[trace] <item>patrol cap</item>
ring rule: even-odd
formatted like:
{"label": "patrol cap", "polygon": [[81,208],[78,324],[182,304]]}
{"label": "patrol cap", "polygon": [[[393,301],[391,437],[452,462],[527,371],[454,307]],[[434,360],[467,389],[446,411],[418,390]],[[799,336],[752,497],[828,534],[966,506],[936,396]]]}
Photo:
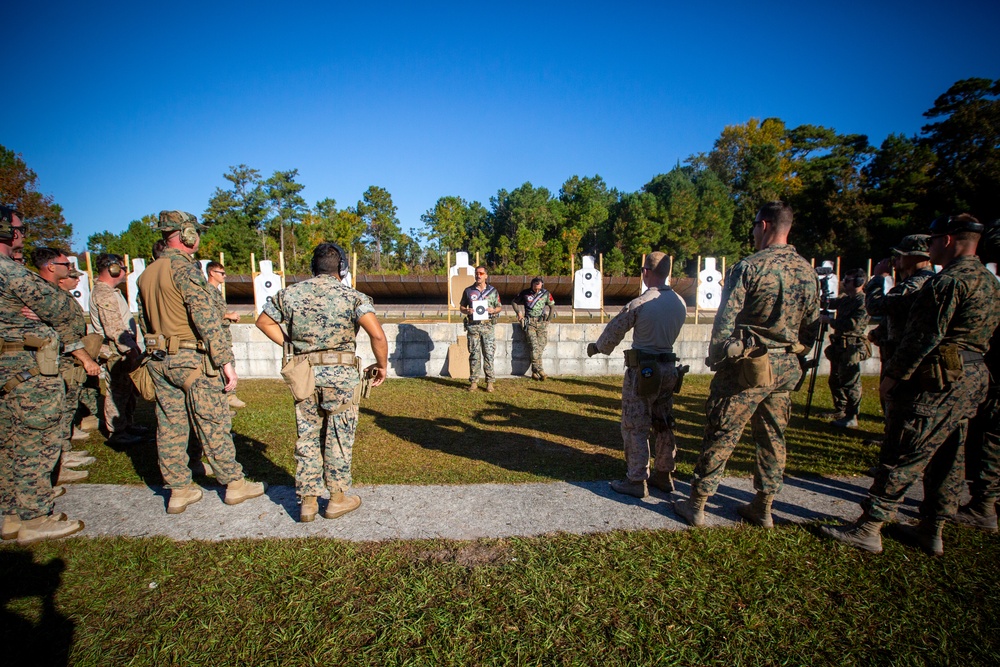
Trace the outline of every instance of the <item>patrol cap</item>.
{"label": "patrol cap", "polygon": [[669,267],[669,257],[664,253],[657,250],[646,255],[642,268],[657,274],[665,276]]}
{"label": "patrol cap", "polygon": [[68,278],[78,278],[84,275],[84,273],[71,266],[68,272]]}
{"label": "patrol cap", "polygon": [[981,234],[984,230],[984,225],[971,215],[967,214],[963,214],[956,216],[942,216],[934,220],[930,226],[930,232],[932,236],[950,235],[965,232],[969,232]]}
{"label": "patrol cap", "polygon": [[891,248],[892,252],[900,256],[919,257],[929,259],[928,244],[931,236],[924,234],[917,234],[904,237],[897,246]]}
{"label": "patrol cap", "polygon": [[199,224],[196,217],[193,214],[177,210],[164,210],[159,213],[159,224],[158,231],[165,232],[181,231],[184,227],[191,227],[200,233],[208,229],[203,225]]}

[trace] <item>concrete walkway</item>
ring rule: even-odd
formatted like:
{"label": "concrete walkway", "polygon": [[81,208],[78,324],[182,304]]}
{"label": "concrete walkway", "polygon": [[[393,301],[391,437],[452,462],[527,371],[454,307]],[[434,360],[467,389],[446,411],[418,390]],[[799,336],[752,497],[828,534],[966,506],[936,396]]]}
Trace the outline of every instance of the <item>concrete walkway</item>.
{"label": "concrete walkway", "polygon": [[[539,535],[560,532],[581,534],[625,530],[678,530],[688,528],[672,511],[672,501],[681,497],[656,491],[643,501],[611,492],[607,482],[558,482],[511,485],[493,484],[458,486],[361,486],[353,491],[363,499],[361,508],[337,520],[325,520],[321,515],[310,523],[298,523],[298,507],[293,487],[270,487],[264,496],[232,507],[222,503],[223,487],[206,486],[204,498],[179,515],[167,515],[165,509],[168,495],[162,487],[68,484],[67,493],[56,501],[56,511],[86,522],[80,537],[115,536],[143,537],[164,536],[177,540],[225,540],[229,539],[318,537],[360,541],[439,538],[462,539]],[[823,519],[855,519],[860,512],[858,503],[865,497],[871,478],[786,478],[785,487],[775,501],[773,511],[776,523],[800,523]],[[707,505],[710,526],[735,526],[737,505],[749,502],[754,494],[750,478],[727,478]],[[915,515],[920,489],[904,504],[901,519]],[[677,489],[687,497],[689,486],[679,482]]]}

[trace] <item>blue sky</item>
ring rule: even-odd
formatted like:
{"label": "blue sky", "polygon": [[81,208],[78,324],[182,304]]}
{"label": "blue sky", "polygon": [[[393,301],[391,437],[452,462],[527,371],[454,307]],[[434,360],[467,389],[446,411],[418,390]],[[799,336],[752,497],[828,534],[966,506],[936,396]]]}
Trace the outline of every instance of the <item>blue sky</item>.
{"label": "blue sky", "polygon": [[788,2],[738,3],[468,3],[48,2],[5,2],[0,15],[8,37],[4,56],[7,98],[0,108],[0,144],[21,154],[38,176],[38,188],[63,206],[78,249],[97,231],[121,232],[132,219],[173,207],[200,215],[230,165],[245,163],[267,175],[296,167],[309,205],[331,196],[341,208],[355,204],[370,184],[391,192],[403,230],[421,227],[420,217],[443,195],[456,195],[488,205],[490,196],[528,181],[556,192],[568,177],[600,174],[610,186],[631,192],[693,153],[708,151],[724,126],[776,115],[792,126],[807,123],[868,135],[877,146],[890,132],[917,133],[925,120],[921,114],[956,80],[972,77],[1000,78],[1000,2],[843,2],[824,7]]}

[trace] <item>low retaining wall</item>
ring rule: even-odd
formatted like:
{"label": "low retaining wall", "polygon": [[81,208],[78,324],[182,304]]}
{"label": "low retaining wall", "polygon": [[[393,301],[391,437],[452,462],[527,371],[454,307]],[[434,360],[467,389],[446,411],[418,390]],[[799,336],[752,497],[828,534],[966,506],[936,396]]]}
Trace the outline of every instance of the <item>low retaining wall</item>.
{"label": "low retaining wall", "polygon": [[[448,377],[448,347],[466,332],[461,324],[430,323],[426,324],[383,324],[389,342],[389,377]],[[587,343],[597,340],[604,328],[601,323],[589,324],[550,324],[548,328],[549,342],[543,354],[547,374],[586,376],[623,374],[624,368],[623,350],[631,348],[631,331],[611,355],[598,355],[589,359],[586,354]],[[278,378],[281,364],[281,348],[270,341],[253,324],[236,324],[231,327],[237,372],[241,378]],[[526,341],[520,327],[509,324],[501,324],[496,327],[495,369],[498,377],[530,376],[530,361]],[[683,327],[673,349],[683,363],[690,365],[692,374],[706,374],[710,372],[704,363],[711,332],[711,324],[687,325]],[[362,330],[358,335],[357,352],[366,365],[374,362],[367,334]],[[879,374],[879,361],[877,355],[862,364],[862,373],[870,375]],[[829,374],[829,362],[824,357],[819,369],[820,374]]]}

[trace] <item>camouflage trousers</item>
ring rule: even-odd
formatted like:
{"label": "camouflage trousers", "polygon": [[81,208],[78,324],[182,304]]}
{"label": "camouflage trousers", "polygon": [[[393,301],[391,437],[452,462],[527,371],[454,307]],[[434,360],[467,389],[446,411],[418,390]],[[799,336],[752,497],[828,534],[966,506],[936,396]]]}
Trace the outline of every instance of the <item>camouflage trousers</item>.
{"label": "camouflage trousers", "polygon": [[481,364],[487,382],[492,382],[495,378],[494,366],[495,346],[495,326],[491,323],[469,324],[466,329],[468,345],[470,353],[469,359],[470,367],[470,382],[475,383],[478,379]]}
{"label": "camouflage trousers", "polygon": [[548,340],[547,331],[547,323],[543,320],[533,320],[525,318],[525,337],[530,354],[532,373],[537,374],[544,373],[543,359],[542,356]]}
{"label": "camouflage trousers", "polygon": [[964,483],[964,445],[968,430],[969,419],[975,415],[978,407],[986,398],[988,373],[983,363],[965,364],[963,376],[947,390],[938,392],[922,391],[917,380],[908,380],[898,384],[890,397],[892,418],[888,426],[887,436],[896,455],[893,465],[877,473],[863,507],[875,521],[891,521],[909,488],[923,476],[924,498],[921,508],[922,516],[949,517],[956,513]]}
{"label": "camouflage trousers", "polygon": [[100,414],[99,407],[99,401],[101,393],[100,384],[100,378],[88,376],[81,387],[77,409],[73,424],[77,424],[84,416],[91,415],[98,419]]}
{"label": "camouflage trousers", "polygon": [[986,401],[980,405],[976,415],[970,422],[966,444],[966,475],[970,482],[970,492],[974,499],[992,500],[996,502],[1000,497],[1000,384],[992,384],[989,389]]}
{"label": "camouflage trousers", "polygon": [[62,371],[65,387],[65,395],[59,427],[51,436],[60,447],[61,451],[66,452],[72,450],[71,436],[73,423],[79,406],[79,400],[84,380],[88,377],[82,367],[71,364]]}
{"label": "camouflage trousers", "polygon": [[830,362],[829,386],[832,394],[834,411],[842,412],[849,416],[855,416],[859,414],[862,395],[861,374],[861,361],[855,361],[858,355],[853,353],[851,348],[840,348],[832,347],[827,351]]}
{"label": "camouflage trousers", "polygon": [[649,479],[649,464],[652,444],[655,471],[674,473],[677,447],[672,427],[673,392],[677,381],[676,365],[672,362],[660,362],[661,381],[658,393],[649,397],[640,397],[637,391],[638,373],[636,368],[626,368],[622,388],[622,407],[621,428],[628,479],[633,482]]}
{"label": "camouflage trousers", "polygon": [[[231,416],[225,395],[220,389],[218,377],[206,377],[202,371],[203,354],[192,350],[182,350],[162,361],[150,360],[147,365],[156,390],[157,445],[159,466],[166,486],[170,489],[180,488],[192,483],[187,448],[192,425],[214,470],[217,481],[224,485],[243,478],[242,466],[235,460],[235,448],[231,432]],[[196,373],[187,391],[182,387]]]}
{"label": "camouflage trousers", "polygon": [[61,445],[55,435],[58,431],[65,399],[65,383],[61,376],[48,377],[39,375],[19,385],[0,400],[0,422],[3,426],[0,437],[0,514],[17,513],[23,521],[51,514],[54,506],[50,476],[61,453]]}
{"label": "camouflage trousers", "polygon": [[297,403],[295,407],[298,437],[295,448],[296,470],[296,490],[299,496],[320,496],[325,488],[332,493],[347,492],[352,485],[351,468],[353,447],[358,420],[358,406],[353,405],[336,414],[329,413],[341,406],[344,393],[334,388],[320,387],[313,396]]}
{"label": "camouflage trousers", "polygon": [[769,387],[746,389],[739,385],[736,369],[730,364],[719,370],[712,379],[706,407],[707,420],[701,453],[696,463],[691,488],[703,495],[714,495],[725,472],[725,466],[741,437],[746,423],[750,421],[756,450],[756,470],[754,476],[754,489],[769,494],[777,494],[782,487],[786,456],[784,432],[791,414],[790,390],[797,384],[802,372],[796,356],[783,350],[769,350],[769,356],[775,382]]}
{"label": "camouflage trousers", "polygon": [[126,432],[133,424],[133,418],[136,402],[136,388],[129,375],[134,368],[126,357],[116,357],[108,360],[102,368],[102,374],[105,380],[107,391],[103,408],[103,414],[106,427],[109,434]]}

